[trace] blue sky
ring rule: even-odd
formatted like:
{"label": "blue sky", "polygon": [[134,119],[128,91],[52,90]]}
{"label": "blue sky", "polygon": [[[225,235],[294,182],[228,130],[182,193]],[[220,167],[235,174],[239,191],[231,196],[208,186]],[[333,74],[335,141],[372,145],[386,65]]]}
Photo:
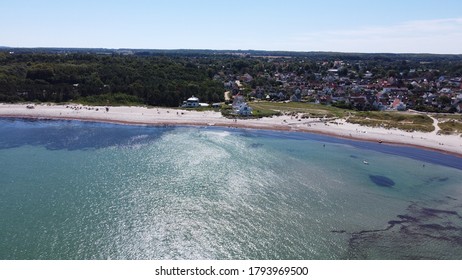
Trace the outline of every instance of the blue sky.
{"label": "blue sky", "polygon": [[110,1],[96,0],[67,1],[62,0],[0,0],[0,45],[16,47],[93,47],[116,48],[183,49],[244,49],[306,51],[379,52],[446,53],[462,54],[462,0],[379,1],[347,0],[342,1],[326,0],[319,1],[297,0],[237,0],[231,1],[209,0],[114,0]]}

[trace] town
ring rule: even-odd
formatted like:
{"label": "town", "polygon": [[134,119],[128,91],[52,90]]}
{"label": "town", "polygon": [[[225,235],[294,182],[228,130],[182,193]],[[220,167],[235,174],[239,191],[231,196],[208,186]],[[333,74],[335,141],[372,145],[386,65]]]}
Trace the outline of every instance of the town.
{"label": "town", "polygon": [[445,112],[449,113],[462,112],[462,72],[460,68],[450,75],[444,75],[440,69],[431,68],[432,63],[421,61],[416,62],[400,61],[397,66],[386,71],[376,61],[374,67],[363,62],[350,62],[341,60],[310,62],[304,60],[284,57],[262,59],[251,67],[253,71],[240,74],[231,73],[224,70],[215,75],[214,79],[223,82],[230,96],[241,95],[252,101],[259,100],[286,102],[308,102],[336,106],[342,108],[364,111],[377,110],[381,111],[388,110],[404,111],[408,109],[429,112]]}

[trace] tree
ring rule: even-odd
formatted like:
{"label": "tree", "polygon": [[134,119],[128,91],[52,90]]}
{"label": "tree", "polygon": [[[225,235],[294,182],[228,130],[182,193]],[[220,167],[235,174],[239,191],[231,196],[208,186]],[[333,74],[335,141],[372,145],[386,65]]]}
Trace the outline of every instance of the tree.
{"label": "tree", "polygon": [[442,95],[437,98],[438,103],[439,103],[444,107],[451,105],[452,100],[451,99],[451,98],[445,95]]}
{"label": "tree", "polygon": [[343,77],[347,76],[348,73],[348,69],[346,67],[342,67],[338,69],[338,72],[337,72],[340,77]]}

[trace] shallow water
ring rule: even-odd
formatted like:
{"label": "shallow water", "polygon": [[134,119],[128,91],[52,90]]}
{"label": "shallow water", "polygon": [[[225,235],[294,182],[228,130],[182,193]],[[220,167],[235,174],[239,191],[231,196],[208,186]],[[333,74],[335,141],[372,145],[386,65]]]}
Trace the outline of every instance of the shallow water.
{"label": "shallow water", "polygon": [[233,129],[189,127],[150,127],[64,121],[28,121],[16,119],[0,119],[0,234],[0,259],[427,259],[462,259],[462,159],[419,149],[339,139],[311,134]]}

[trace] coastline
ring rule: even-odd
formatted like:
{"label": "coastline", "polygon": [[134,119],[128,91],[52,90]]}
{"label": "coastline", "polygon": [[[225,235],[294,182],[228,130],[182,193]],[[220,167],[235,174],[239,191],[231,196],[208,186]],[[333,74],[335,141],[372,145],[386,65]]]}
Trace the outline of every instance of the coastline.
{"label": "coastline", "polygon": [[349,123],[342,119],[338,119],[334,121],[326,121],[314,118],[308,119],[295,118],[291,116],[279,116],[270,118],[252,119],[231,119],[223,117],[220,112],[206,111],[194,111],[181,109],[134,107],[108,107],[108,112],[104,106],[66,105],[36,105],[34,109],[27,108],[25,104],[0,104],[0,117],[7,118],[49,119],[60,120],[73,120],[136,125],[163,126],[167,125],[178,126],[214,126],[221,127],[296,132],[303,132],[361,141],[378,142],[385,144],[414,147],[462,157],[462,137],[455,135],[438,135],[436,130],[432,132],[410,132],[394,129],[377,128],[367,127]]}

